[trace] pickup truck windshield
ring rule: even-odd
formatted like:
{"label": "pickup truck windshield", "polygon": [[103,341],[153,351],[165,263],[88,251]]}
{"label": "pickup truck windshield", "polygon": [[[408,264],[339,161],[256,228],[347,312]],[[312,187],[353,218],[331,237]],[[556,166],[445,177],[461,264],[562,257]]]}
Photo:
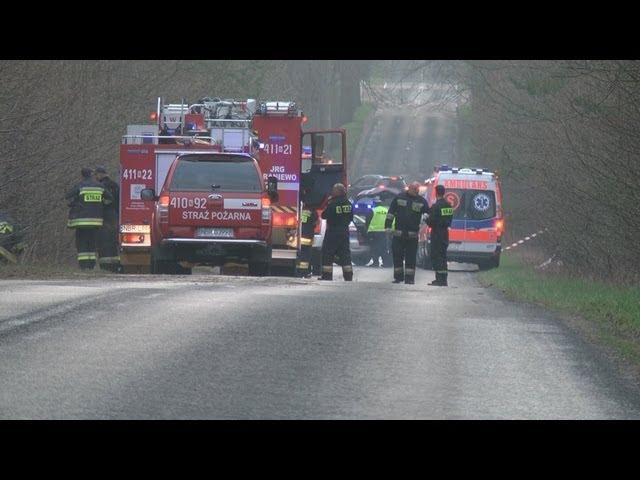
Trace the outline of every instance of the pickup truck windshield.
{"label": "pickup truck windshield", "polygon": [[251,159],[244,157],[232,157],[220,155],[207,155],[196,157],[187,157],[179,159],[170,186],[170,191],[178,191],[253,192],[258,193],[263,190],[261,181],[254,163]]}

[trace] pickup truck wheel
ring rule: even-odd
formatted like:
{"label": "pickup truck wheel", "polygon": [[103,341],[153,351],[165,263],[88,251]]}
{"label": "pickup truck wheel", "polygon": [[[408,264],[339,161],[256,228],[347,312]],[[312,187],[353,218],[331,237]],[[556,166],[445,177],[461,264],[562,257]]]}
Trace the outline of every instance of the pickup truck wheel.
{"label": "pickup truck wheel", "polygon": [[268,276],[270,273],[270,262],[249,262],[249,275],[254,276]]}

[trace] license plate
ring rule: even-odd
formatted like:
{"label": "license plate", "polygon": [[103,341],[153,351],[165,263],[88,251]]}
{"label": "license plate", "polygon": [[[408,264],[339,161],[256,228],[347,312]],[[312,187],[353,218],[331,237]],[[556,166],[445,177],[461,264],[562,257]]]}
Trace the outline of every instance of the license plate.
{"label": "license plate", "polygon": [[232,228],[198,228],[196,231],[196,237],[219,238],[234,238],[234,233]]}

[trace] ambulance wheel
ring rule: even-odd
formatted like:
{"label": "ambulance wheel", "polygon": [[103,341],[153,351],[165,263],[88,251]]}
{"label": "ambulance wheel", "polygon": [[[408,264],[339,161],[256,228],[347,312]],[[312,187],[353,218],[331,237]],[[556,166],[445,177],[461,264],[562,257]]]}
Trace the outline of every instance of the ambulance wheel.
{"label": "ambulance wheel", "polygon": [[500,257],[498,254],[497,256],[490,259],[491,260],[486,260],[478,262],[477,264],[480,271],[484,271],[499,267]]}

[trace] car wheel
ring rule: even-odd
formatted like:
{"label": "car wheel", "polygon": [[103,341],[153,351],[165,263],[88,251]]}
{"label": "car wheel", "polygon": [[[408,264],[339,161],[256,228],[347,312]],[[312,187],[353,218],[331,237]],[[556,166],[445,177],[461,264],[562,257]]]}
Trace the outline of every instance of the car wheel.
{"label": "car wheel", "polygon": [[368,264],[370,260],[370,257],[358,256],[352,256],[352,262],[357,266],[364,266]]}

